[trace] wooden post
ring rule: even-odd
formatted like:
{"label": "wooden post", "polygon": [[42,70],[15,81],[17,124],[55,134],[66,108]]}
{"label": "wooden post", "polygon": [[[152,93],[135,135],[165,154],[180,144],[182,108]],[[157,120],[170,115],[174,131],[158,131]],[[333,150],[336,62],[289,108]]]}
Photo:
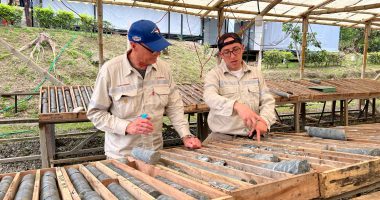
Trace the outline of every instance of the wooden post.
{"label": "wooden post", "polygon": [[222,8],[218,10],[218,39],[221,35],[221,33],[224,21],[224,17]]}
{"label": "wooden post", "polygon": [[103,53],[103,7],[102,0],[97,0],[97,12],[98,20],[97,18],[98,24],[98,44],[99,50],[98,54],[99,58],[99,67],[100,69],[103,64],[104,60]]}
{"label": "wooden post", "polygon": [[294,122],[295,132],[298,133],[300,132],[300,111],[301,103],[297,102],[298,103],[294,103]]}
{"label": "wooden post", "polygon": [[49,168],[50,166],[50,159],[54,159],[55,151],[55,125],[53,124],[39,124],[40,134],[40,150],[41,154],[42,168]]}
{"label": "wooden post", "polygon": [[302,40],[301,53],[301,57],[300,74],[300,79],[303,79],[304,77],[304,73],[305,61],[307,45],[307,41],[308,23],[308,16],[304,17],[303,16],[302,31]]}
{"label": "wooden post", "polygon": [[371,24],[370,22],[366,22],[365,26],[364,37],[364,41],[363,58],[363,62],[361,72],[361,79],[364,79],[365,77],[365,72],[367,64],[367,59],[368,47],[368,43],[369,33],[371,28]]}
{"label": "wooden post", "polygon": [[376,98],[373,98],[372,101],[372,116],[373,122],[377,123],[376,122]]}
{"label": "wooden post", "polygon": [[301,103],[301,109],[300,107],[301,111],[301,119],[302,121],[300,130],[305,130],[306,122],[306,103]]}
{"label": "wooden post", "polygon": [[336,104],[336,100],[335,100],[333,101],[332,102],[332,106],[331,110],[332,114],[331,112],[332,119],[331,124],[333,127],[335,123],[335,118]]}
{"label": "wooden post", "polygon": [[349,111],[348,104],[348,99],[344,100],[344,125],[347,126],[349,125],[349,115],[348,117],[349,112],[347,111]]}

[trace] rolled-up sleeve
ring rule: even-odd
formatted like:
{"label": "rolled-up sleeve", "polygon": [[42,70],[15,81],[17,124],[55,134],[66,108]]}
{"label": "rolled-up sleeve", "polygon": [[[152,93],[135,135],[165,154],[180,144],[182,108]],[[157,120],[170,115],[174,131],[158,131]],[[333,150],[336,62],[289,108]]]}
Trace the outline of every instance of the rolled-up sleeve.
{"label": "rolled-up sleeve", "polygon": [[184,114],[184,108],[182,99],[177,86],[173,80],[173,78],[170,73],[169,77],[170,85],[170,92],[168,98],[168,103],[165,109],[166,114],[170,120],[175,129],[181,138],[182,138],[188,135],[192,135],[189,129],[189,124]]}
{"label": "rolled-up sleeve", "polygon": [[211,70],[206,76],[205,78],[204,91],[203,97],[205,102],[214,112],[214,114],[224,116],[231,116],[233,113],[233,108],[235,101],[222,96],[219,93],[219,80],[217,77],[217,75],[214,70]]}
{"label": "rolled-up sleeve", "polygon": [[112,104],[112,100],[109,94],[110,77],[105,64],[100,71],[96,80],[93,93],[88,107],[87,116],[89,120],[93,123],[95,127],[103,131],[117,134],[121,135],[125,135],[126,128],[130,122],[126,120],[116,117],[109,112],[109,110]]}

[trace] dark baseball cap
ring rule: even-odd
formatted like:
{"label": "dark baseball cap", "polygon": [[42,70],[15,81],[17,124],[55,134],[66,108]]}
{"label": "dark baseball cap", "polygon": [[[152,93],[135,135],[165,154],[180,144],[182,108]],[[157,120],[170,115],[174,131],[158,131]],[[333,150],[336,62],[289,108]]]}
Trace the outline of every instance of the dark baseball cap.
{"label": "dark baseball cap", "polygon": [[[221,49],[225,46],[235,43],[239,43],[242,44],[242,40],[240,36],[238,34],[234,33],[227,33],[223,34],[223,35],[219,37],[217,46],[218,46],[219,51],[221,51]],[[233,38],[233,40],[227,42],[223,42],[228,38]]]}
{"label": "dark baseball cap", "polygon": [[141,20],[134,22],[131,26],[128,33],[128,40],[137,43],[141,43],[145,44],[148,48],[155,52],[157,52],[161,51],[171,45],[165,38],[163,38],[157,26],[154,22],[147,20]]}

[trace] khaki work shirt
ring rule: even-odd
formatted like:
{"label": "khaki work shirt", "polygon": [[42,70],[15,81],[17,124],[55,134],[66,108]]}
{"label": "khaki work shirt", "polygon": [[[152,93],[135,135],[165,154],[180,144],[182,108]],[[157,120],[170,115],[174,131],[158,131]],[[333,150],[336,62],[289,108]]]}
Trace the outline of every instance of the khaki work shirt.
{"label": "khaki work shirt", "polygon": [[152,135],[153,141],[153,146],[155,150],[159,149],[163,147],[162,127],[164,112],[168,116],[176,131],[183,137],[190,134],[188,122],[184,115],[183,103],[179,92],[171,74],[170,69],[159,61],[155,64],[148,66],[144,80],[137,70],[133,68],[127,58],[127,54],[123,54],[109,61],[103,65],[97,77],[93,93],[88,109],[87,116],[94,124],[96,128],[106,132],[105,137],[105,153],[108,157],[115,158],[123,157],[130,154],[132,148],[141,144],[144,138],[140,135],[133,135],[125,133],[127,125],[145,112],[151,117],[154,128]]}
{"label": "khaki work shirt", "polygon": [[205,78],[204,93],[204,100],[210,108],[210,112],[208,118],[208,125],[213,132],[226,134],[241,135],[247,135],[249,129],[246,128],[242,119],[238,116],[237,112],[233,110],[233,106],[236,101],[247,105],[265,120],[269,128],[276,120],[275,113],[275,101],[264,81],[262,74],[256,67],[250,66],[243,62],[243,70],[244,74],[240,79],[233,75],[228,69],[224,61],[222,60],[221,64],[208,72]]}

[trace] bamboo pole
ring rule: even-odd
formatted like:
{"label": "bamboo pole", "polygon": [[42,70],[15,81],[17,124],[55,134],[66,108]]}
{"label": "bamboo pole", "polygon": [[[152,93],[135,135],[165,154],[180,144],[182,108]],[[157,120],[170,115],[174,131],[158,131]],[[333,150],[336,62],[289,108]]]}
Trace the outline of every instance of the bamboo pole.
{"label": "bamboo pole", "polygon": [[287,23],[290,22],[299,17],[306,16],[307,15],[314,10],[325,6],[326,5],[336,0],[327,0],[323,2],[322,2],[319,4],[311,7],[306,11],[302,13],[299,15],[298,16],[298,17],[293,17],[287,21],[286,21]]}
{"label": "bamboo pole", "polygon": [[[180,13],[203,17],[217,18],[217,16],[208,14],[212,11],[217,11],[222,8],[224,12],[230,12],[242,14],[247,14],[258,15],[258,12],[228,8],[222,7],[221,4],[217,7],[213,7],[196,5],[190,6],[194,9],[201,10],[197,13],[195,12],[191,12],[181,9],[170,8],[159,6],[144,4],[139,3],[135,1],[134,3],[122,2],[116,2],[109,0],[103,0],[104,4],[116,5],[136,7],[140,7],[144,8],[175,12]],[[309,16],[309,19],[330,21],[337,22],[337,21],[342,22],[364,24],[366,23],[360,20],[341,19],[324,17],[314,16]],[[299,16],[271,13],[267,13],[266,16],[278,17],[285,18],[295,18],[293,17],[299,18]],[[162,2],[168,5],[185,8],[187,4],[176,3],[178,4],[173,4]],[[69,1],[81,2],[94,3],[96,0],[71,0]],[[276,21],[281,22],[289,20],[287,19],[283,19],[269,20],[265,19],[265,21]],[[281,2],[280,5],[284,4],[285,5],[299,5],[296,3]],[[238,19],[243,20],[252,20],[252,18],[242,17],[237,17]],[[373,13],[366,13],[362,12],[359,14],[369,14],[373,15]],[[303,8],[304,6],[310,7],[310,5],[302,4]],[[380,23],[374,24],[371,25],[376,25],[380,27]],[[204,10],[207,11],[202,14],[200,12]],[[272,1],[264,1],[262,2],[268,2],[272,3]],[[331,25],[326,23],[318,23],[319,24],[324,24]],[[360,12],[353,11],[353,13],[358,13]],[[236,18],[234,17],[224,17],[227,18]],[[338,26],[343,26],[342,24]],[[161,4],[156,4],[159,5]]]}
{"label": "bamboo pole", "polygon": [[221,35],[221,33],[224,21],[224,16],[223,11],[224,10],[220,9],[218,11],[218,39]]}
{"label": "bamboo pole", "polygon": [[367,64],[368,45],[368,40],[370,32],[371,27],[371,23],[369,22],[367,22],[365,26],[364,37],[364,43],[363,58],[363,62],[361,72],[361,79],[364,79],[365,77],[365,72]]}
{"label": "bamboo pole", "polygon": [[341,8],[337,8],[327,9],[319,11],[314,11],[310,12],[311,15],[315,15],[328,14],[342,12],[349,12],[361,10],[367,10],[371,9],[380,8],[380,3],[374,3],[376,4],[371,4],[358,6],[354,6]]}
{"label": "bamboo pole", "polygon": [[[223,2],[223,0],[219,0],[211,7],[214,9],[219,10],[219,8]],[[208,10],[200,16],[202,17],[200,18],[203,18],[207,16],[211,11],[212,10]]]}
{"label": "bamboo pole", "polygon": [[99,70],[103,64],[104,60],[103,53],[103,5],[102,0],[97,0],[97,9],[98,33],[98,46],[99,50],[98,54],[99,58]]}
{"label": "bamboo pole", "polygon": [[303,18],[302,31],[302,40],[301,53],[301,57],[300,74],[300,79],[303,79],[304,77],[304,73],[305,61],[307,45],[307,41],[308,23],[308,18],[307,16]]}

